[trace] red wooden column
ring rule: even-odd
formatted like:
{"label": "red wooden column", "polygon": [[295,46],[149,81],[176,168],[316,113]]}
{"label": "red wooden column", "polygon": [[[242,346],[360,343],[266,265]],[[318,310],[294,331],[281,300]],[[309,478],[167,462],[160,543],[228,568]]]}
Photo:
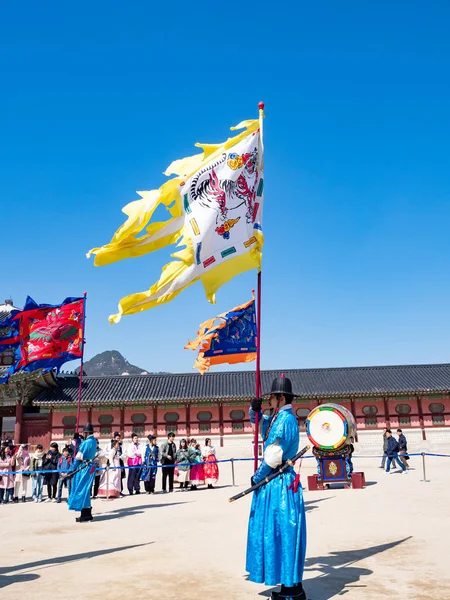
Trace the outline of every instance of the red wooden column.
{"label": "red wooden column", "polygon": [[48,417],[48,421],[49,437],[49,442],[52,438],[53,434],[53,422],[54,410],[54,406],[53,408],[51,405],[50,410]]}
{"label": "red wooden column", "polygon": [[219,402],[219,423],[220,443],[220,447],[223,447],[224,426],[223,411],[223,404]]}
{"label": "red wooden column", "polygon": [[16,445],[21,443],[22,428],[23,416],[23,405],[20,400],[20,402],[16,404],[16,418],[14,432],[14,444]]}
{"label": "red wooden column", "polygon": [[92,407],[89,407],[88,410],[88,418],[87,422],[93,424],[92,421]]}
{"label": "red wooden column", "polygon": [[186,434],[189,439],[191,434],[191,432],[190,434],[191,428],[191,418],[190,411],[191,405],[188,403],[185,404],[186,416]]}
{"label": "red wooden column", "polygon": [[426,430],[425,432],[423,413],[422,398],[419,396],[417,396],[417,402],[419,418],[420,426],[422,433],[422,438],[425,442],[426,438]]}
{"label": "red wooden column", "polygon": [[390,417],[389,410],[388,399],[385,397],[383,397],[384,409],[385,414],[386,428],[390,428]]}
{"label": "red wooden column", "polygon": [[121,406],[120,409],[120,419],[119,430],[122,437],[124,436],[125,420],[125,410],[124,406]]}
{"label": "red wooden column", "polygon": [[153,426],[154,430],[153,435],[157,436],[158,428],[158,423],[157,406],[155,403],[153,406]]}

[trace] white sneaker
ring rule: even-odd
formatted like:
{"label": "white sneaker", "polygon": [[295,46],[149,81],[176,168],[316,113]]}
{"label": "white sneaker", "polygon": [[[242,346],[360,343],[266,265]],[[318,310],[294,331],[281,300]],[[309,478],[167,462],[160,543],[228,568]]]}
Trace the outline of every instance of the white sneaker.
{"label": "white sneaker", "polygon": [[43,502],[48,503],[52,501],[50,500],[52,499],[48,498]]}
{"label": "white sneaker", "polygon": [[38,503],[38,498],[35,498],[34,501],[34,503]]}
{"label": "white sneaker", "polygon": [[406,470],[404,470],[402,474],[404,475],[409,473],[408,472],[407,470]]}
{"label": "white sneaker", "polygon": [[42,498],[39,498],[38,501],[40,503],[44,502]]}
{"label": "white sneaker", "polygon": [[390,475],[391,473],[392,472],[385,471],[385,475]]}
{"label": "white sneaker", "polygon": [[54,497],[52,500],[53,503],[56,503],[57,501],[56,497],[55,499]]}

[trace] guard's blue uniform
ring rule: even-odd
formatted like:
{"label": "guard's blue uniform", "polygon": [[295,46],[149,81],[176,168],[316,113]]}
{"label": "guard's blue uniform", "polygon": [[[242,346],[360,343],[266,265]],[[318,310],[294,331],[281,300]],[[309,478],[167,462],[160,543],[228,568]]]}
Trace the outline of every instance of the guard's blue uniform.
{"label": "guard's blue uniform", "polygon": [[[249,522],[246,567],[250,581],[273,586],[280,584],[290,587],[302,582],[306,549],[306,523],[302,489],[300,485],[297,492],[289,488],[295,479],[294,469],[290,467],[285,472],[254,492]],[[297,454],[299,445],[299,430],[297,420],[292,411],[292,406],[288,404],[282,407],[275,418],[268,437],[264,444],[264,449],[277,441],[283,451],[283,461],[293,458]],[[253,478],[256,484],[272,472],[272,468],[263,461]],[[273,417],[259,415],[262,420],[262,434],[264,439]],[[254,422],[256,414],[250,408],[250,420]]]}
{"label": "guard's blue uniform", "polygon": [[[95,476],[95,464],[87,466],[74,475],[72,483],[71,490],[68,501],[68,506],[69,510],[79,511],[91,508],[91,489]],[[91,461],[95,456],[97,452],[97,441],[91,434],[87,439],[82,442],[78,451],[83,455],[83,460],[75,460],[73,466],[74,471],[81,467],[84,461]]]}

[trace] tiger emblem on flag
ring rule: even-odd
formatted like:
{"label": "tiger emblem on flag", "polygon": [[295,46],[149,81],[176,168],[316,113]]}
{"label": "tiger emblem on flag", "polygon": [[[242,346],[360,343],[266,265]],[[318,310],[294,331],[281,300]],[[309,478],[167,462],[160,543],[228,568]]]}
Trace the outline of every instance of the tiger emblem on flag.
{"label": "tiger emblem on flag", "polygon": [[240,217],[233,218],[236,211],[245,205],[245,218],[248,223],[253,223],[256,216],[255,201],[259,177],[258,168],[258,149],[256,144],[250,152],[245,152],[240,154],[235,152],[223,153],[221,157],[200,171],[193,177],[189,188],[191,201],[197,202],[204,207],[216,211],[217,233],[226,238],[230,228],[235,224]]}

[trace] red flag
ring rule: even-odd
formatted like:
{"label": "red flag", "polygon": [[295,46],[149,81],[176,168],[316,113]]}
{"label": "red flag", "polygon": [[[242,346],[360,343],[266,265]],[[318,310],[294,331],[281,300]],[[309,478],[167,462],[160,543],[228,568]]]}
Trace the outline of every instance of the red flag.
{"label": "red flag", "polygon": [[37,305],[30,297],[24,309],[20,314],[20,348],[21,358],[16,368],[27,370],[34,370],[40,368],[59,368],[65,361],[82,358],[83,340],[84,298],[68,298],[61,304],[56,306],[44,305]]}

